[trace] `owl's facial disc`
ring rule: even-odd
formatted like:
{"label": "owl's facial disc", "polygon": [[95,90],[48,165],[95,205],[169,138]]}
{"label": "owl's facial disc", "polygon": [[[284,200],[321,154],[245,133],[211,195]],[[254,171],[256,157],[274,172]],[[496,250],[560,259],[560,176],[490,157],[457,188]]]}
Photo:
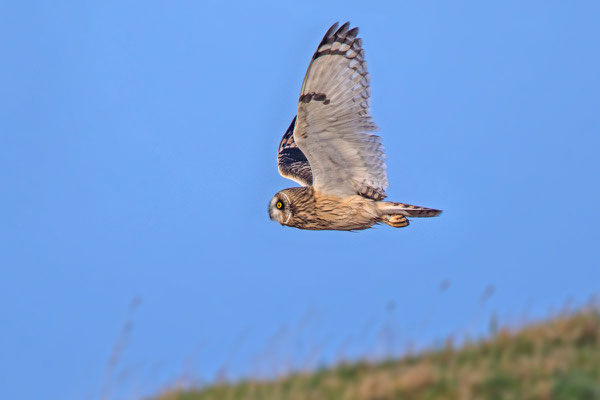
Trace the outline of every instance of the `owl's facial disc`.
{"label": "owl's facial disc", "polygon": [[283,194],[279,193],[274,196],[270,202],[269,207],[269,215],[271,220],[278,222],[282,225],[286,225],[291,217],[291,213],[288,207],[289,203],[289,199]]}

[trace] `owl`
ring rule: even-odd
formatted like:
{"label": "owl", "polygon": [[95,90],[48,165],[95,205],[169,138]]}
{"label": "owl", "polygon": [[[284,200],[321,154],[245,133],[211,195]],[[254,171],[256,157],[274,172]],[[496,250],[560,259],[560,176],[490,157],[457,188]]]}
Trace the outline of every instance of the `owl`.
{"label": "owl", "polygon": [[329,28],[313,56],[302,84],[297,113],[281,140],[278,150],[278,168],[281,175],[298,183],[303,186],[281,190],[271,199],[268,209],[270,218],[285,226],[313,230],[363,230],[381,222],[394,227],[406,227],[409,223],[407,217],[432,217],[440,215],[440,210],[394,202],[384,201],[388,184],[384,150],[379,136],[372,134],[378,129],[369,114],[370,86],[361,38],[357,38],[358,28],[349,29],[349,22],[338,28],[338,22]]}

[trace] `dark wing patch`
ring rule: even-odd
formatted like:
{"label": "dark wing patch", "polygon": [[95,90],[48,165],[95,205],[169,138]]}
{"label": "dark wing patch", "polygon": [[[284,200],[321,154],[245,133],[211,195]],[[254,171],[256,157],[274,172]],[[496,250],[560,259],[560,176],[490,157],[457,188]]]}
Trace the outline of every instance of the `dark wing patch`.
{"label": "dark wing patch", "polygon": [[310,186],[313,182],[312,171],[309,163],[303,152],[296,145],[293,135],[296,121],[296,115],[281,139],[278,151],[278,165],[279,173],[284,177],[295,181],[303,186]]}
{"label": "dark wing patch", "polygon": [[318,101],[322,101],[324,105],[326,105],[330,103],[330,99],[328,99],[326,95],[322,93],[318,93],[312,92],[300,96],[299,102],[308,103],[313,100]]}

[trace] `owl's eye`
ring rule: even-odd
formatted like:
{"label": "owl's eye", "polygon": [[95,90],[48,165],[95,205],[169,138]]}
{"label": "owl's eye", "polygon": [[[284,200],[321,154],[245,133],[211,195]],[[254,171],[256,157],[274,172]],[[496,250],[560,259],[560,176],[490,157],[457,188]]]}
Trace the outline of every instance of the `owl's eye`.
{"label": "owl's eye", "polygon": [[276,204],[277,209],[283,209],[283,203],[280,201],[279,200]]}

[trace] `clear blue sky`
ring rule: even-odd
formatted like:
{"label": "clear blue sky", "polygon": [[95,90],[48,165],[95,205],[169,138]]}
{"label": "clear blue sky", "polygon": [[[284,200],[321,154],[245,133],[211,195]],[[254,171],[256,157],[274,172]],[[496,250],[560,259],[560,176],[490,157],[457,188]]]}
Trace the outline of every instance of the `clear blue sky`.
{"label": "clear blue sky", "polygon": [[[391,2],[367,9],[365,2],[289,2],[255,7],[233,2],[0,2],[0,269],[0,398],[39,399],[97,399],[102,392],[109,358],[133,297],[141,298],[128,342],[109,385],[112,398],[148,393],[186,374],[209,380],[224,365],[230,375],[265,374],[290,365],[305,365],[331,359],[341,346],[351,355],[377,352],[377,333],[387,322],[395,326],[398,342],[428,345],[450,334],[482,333],[491,311],[510,324],[523,316],[544,316],[571,300],[578,305],[600,289],[599,233],[600,219],[600,46],[599,3],[590,1],[426,2]],[[275,163],[276,147],[295,112],[299,89],[309,60],[324,32],[334,22],[348,20],[360,28],[372,77],[372,112],[387,150],[391,199],[444,209],[441,218],[415,221],[406,230],[381,226],[359,233],[301,231],[280,226],[268,219],[267,205],[274,192],[294,184],[278,176]],[[479,301],[488,284],[496,289],[485,304]],[[442,294],[439,287],[445,279],[451,284]]]}

